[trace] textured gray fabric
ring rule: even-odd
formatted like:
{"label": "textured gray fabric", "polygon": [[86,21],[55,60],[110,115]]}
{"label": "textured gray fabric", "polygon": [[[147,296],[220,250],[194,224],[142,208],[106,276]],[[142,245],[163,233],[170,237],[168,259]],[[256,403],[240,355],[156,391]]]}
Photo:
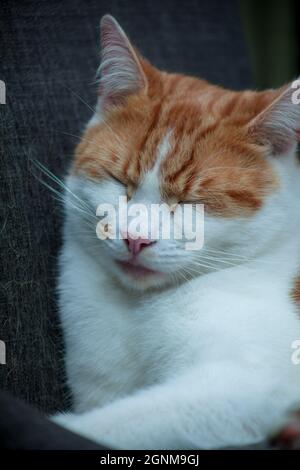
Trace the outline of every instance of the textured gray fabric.
{"label": "textured gray fabric", "polygon": [[249,86],[249,71],[242,38],[237,8],[234,1],[205,0],[187,0],[183,2],[164,0],[123,1],[77,0],[26,1],[18,2],[2,0],[0,24],[1,44],[0,78],[7,84],[7,105],[0,105],[0,138],[1,256],[0,339],[7,343],[7,366],[0,365],[0,385],[48,412],[66,407],[68,402],[64,379],[62,356],[62,342],[59,329],[55,294],[56,260],[60,242],[61,217],[59,207],[47,189],[34,177],[30,158],[36,158],[60,177],[65,173],[79,133],[91,112],[70,90],[74,91],[91,105],[95,103],[95,87],[92,83],[99,58],[98,44],[99,18],[108,11],[116,16],[137,46],[155,65],[169,70],[195,74],[229,87],[240,88]]}
{"label": "textured gray fabric", "polygon": [[[54,450],[103,450],[103,447],[76,434],[74,434],[53,423],[32,407],[6,393],[0,391],[0,443],[1,457],[3,457],[3,449],[16,450],[41,450],[45,451]],[[22,461],[23,466],[25,461]]]}

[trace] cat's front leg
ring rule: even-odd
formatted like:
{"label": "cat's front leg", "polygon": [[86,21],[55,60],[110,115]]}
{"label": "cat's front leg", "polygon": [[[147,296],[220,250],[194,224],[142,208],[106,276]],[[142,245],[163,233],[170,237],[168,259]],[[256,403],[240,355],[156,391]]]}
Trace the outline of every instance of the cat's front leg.
{"label": "cat's front leg", "polygon": [[65,427],[110,447],[122,449],[169,449],[218,448],[230,446],[241,446],[262,441],[281,425],[285,411],[291,400],[284,389],[280,394],[280,379],[275,383],[267,372],[262,370],[250,370],[250,366],[238,367],[224,363],[218,363],[195,369],[175,380],[171,380],[165,384],[153,386],[116,401],[104,407],[81,414],[71,414],[55,416],[54,421]]}

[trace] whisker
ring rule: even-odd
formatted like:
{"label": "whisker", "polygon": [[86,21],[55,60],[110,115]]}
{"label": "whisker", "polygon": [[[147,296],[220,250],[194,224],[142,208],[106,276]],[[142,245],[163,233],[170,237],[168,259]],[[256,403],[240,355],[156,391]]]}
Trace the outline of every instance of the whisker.
{"label": "whisker", "polygon": [[226,251],[218,249],[210,249],[203,247],[202,250],[204,250],[213,255],[228,256],[231,261],[235,260],[241,262],[239,263],[246,262],[250,262],[261,263],[269,265],[277,265],[281,262],[280,261],[272,260],[259,259],[254,257],[247,257],[244,255],[234,253],[230,251]]}
{"label": "whisker", "polygon": [[[90,214],[89,214],[80,207],[79,207],[73,203],[69,200],[66,199],[65,196],[54,188],[47,184],[44,180],[40,179],[37,176],[38,181],[42,184],[53,193],[56,194],[52,197],[59,202],[59,203],[69,205],[69,207],[72,207],[83,214],[87,221],[91,222],[90,218]],[[88,215],[88,219],[86,218]]]}
{"label": "whisker", "polygon": [[64,85],[66,89],[67,89],[76,97],[84,104],[94,113],[96,114],[98,112],[90,105],[78,94],[73,90],[66,85]]}
{"label": "whisker", "polygon": [[[53,195],[54,199],[65,206],[71,207],[77,211],[81,213],[83,218],[88,225],[94,229],[96,224],[91,221],[97,219],[96,215],[91,211],[90,207],[67,187],[64,183],[42,164],[36,160],[31,159],[32,163],[46,175],[51,180],[55,182],[59,186],[60,190],[57,189],[50,185],[44,180],[40,178],[35,174],[34,175],[40,183],[44,185]],[[73,199],[72,201],[67,197],[66,192],[70,193]],[[64,190],[64,192],[61,191]]]}
{"label": "whisker", "polygon": [[208,269],[212,269],[218,271],[220,270],[220,268],[215,266],[211,264],[200,262],[195,262],[195,261],[191,263],[190,267],[194,266],[196,267],[198,266],[203,267]]}
{"label": "whisker", "polygon": [[[95,109],[90,105],[77,93],[73,90],[71,89],[67,86],[65,86],[68,90],[84,104],[95,114],[98,114],[97,110]],[[120,136],[115,132],[107,122],[103,116],[101,116],[101,120],[100,124],[103,124],[107,126],[107,127],[110,131],[116,138],[123,148],[124,147],[124,143],[120,140]]]}
{"label": "whisker", "polygon": [[[69,193],[80,205],[82,207],[83,205],[82,211],[84,207],[85,208],[87,213],[88,213],[96,219],[97,219],[96,215],[94,213],[85,201],[80,198],[72,191],[70,189],[66,184],[48,169],[40,162],[36,160],[31,160],[34,165],[39,169],[48,177],[53,181],[61,188],[65,191]],[[51,190],[58,191],[56,190],[48,185],[48,189],[53,189]]]}
{"label": "whisker", "polygon": [[237,263],[231,262],[234,260],[230,260],[230,261],[220,258],[218,258],[210,256],[203,255],[199,254],[200,260],[202,259],[210,261],[214,261],[216,262],[225,264],[229,266],[236,266],[241,263]]}

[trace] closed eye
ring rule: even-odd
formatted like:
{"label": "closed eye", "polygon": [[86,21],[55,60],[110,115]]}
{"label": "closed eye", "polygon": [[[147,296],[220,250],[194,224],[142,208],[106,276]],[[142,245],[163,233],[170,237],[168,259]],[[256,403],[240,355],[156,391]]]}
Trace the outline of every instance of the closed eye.
{"label": "closed eye", "polygon": [[178,204],[183,204],[181,205],[186,204],[193,205],[198,204],[203,202],[199,200],[181,200],[183,201],[179,201]]}
{"label": "closed eye", "polygon": [[114,181],[119,184],[125,185],[124,182],[119,179],[113,174],[111,172],[107,171],[108,176]]}
{"label": "closed eye", "polygon": [[108,173],[109,177],[114,181],[119,184],[122,184],[126,189],[126,194],[129,200],[132,196],[133,195],[137,188],[137,186],[133,183],[129,181],[129,182],[122,181],[116,177],[116,176],[109,172]]}

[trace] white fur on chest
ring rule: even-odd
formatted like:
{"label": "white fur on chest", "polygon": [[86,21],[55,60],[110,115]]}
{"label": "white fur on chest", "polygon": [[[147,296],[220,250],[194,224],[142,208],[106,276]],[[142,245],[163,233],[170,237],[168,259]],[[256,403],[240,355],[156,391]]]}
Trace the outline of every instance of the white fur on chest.
{"label": "white fur on chest", "polygon": [[291,266],[283,273],[280,257],[272,264],[269,260],[216,272],[198,278],[180,287],[150,294],[127,292],[114,283],[102,267],[81,250],[77,244],[68,240],[65,244],[61,257],[60,298],[63,326],[65,334],[67,353],[66,359],[68,379],[74,396],[75,408],[81,411],[105,404],[145,386],[161,382],[188,370],[196,364],[204,365],[223,359],[255,367],[294,376],[300,387],[300,374],[290,360],[292,341],[300,337],[300,322],[295,308],[289,298],[289,287],[295,267]]}

